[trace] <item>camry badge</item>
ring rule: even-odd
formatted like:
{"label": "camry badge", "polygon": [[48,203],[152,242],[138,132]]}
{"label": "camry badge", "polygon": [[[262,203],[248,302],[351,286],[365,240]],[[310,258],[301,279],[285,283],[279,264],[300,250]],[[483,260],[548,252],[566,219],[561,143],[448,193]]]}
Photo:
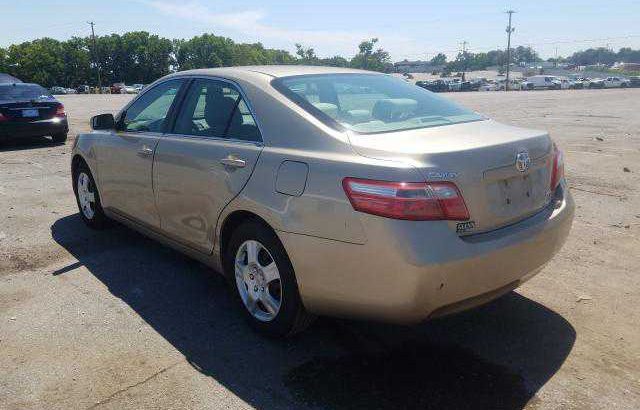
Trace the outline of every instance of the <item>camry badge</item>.
{"label": "camry badge", "polygon": [[521,172],[525,172],[529,168],[531,161],[529,154],[527,151],[522,151],[518,153],[517,152],[515,163],[516,169]]}

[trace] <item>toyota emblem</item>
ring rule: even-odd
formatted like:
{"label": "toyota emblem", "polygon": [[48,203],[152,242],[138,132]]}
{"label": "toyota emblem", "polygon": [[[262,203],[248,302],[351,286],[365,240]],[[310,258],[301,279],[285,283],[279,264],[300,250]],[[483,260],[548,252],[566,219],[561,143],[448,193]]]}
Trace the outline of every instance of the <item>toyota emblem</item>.
{"label": "toyota emblem", "polygon": [[529,169],[531,161],[529,154],[527,151],[522,151],[518,153],[517,152],[515,163],[516,169],[521,172],[524,172]]}

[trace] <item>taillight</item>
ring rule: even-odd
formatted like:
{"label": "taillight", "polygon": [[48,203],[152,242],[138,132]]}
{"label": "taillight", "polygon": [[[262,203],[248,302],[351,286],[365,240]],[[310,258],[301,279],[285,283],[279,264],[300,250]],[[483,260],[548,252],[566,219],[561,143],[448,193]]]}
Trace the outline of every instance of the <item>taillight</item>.
{"label": "taillight", "polygon": [[55,117],[59,117],[61,118],[66,116],[66,114],[65,109],[63,104],[59,104],[56,109]]}
{"label": "taillight", "polygon": [[343,187],[354,209],[358,211],[394,219],[413,220],[469,220],[469,214],[463,198],[457,186],[450,182],[436,182],[420,183],[379,181],[353,178],[344,178]]}
{"label": "taillight", "polygon": [[558,149],[555,143],[553,145],[553,158],[552,163],[551,176],[550,187],[552,192],[555,190],[564,176],[564,159],[562,151]]}

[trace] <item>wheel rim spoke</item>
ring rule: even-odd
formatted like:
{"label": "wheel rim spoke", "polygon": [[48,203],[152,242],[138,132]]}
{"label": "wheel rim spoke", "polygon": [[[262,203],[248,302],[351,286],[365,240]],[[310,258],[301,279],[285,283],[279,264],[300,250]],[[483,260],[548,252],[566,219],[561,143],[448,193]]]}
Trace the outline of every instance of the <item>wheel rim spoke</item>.
{"label": "wheel rim spoke", "polygon": [[258,247],[258,243],[254,241],[247,241],[246,244],[247,264],[257,264]]}
{"label": "wheel rim spoke", "polygon": [[270,295],[266,288],[265,291],[260,294],[260,300],[265,308],[268,310],[266,311],[272,315],[277,314],[281,303]]}
{"label": "wheel rim spoke", "polygon": [[270,264],[262,268],[262,271],[264,275],[265,279],[266,282],[269,283],[275,280],[276,280],[280,279],[279,272],[275,262],[271,262]]}
{"label": "wheel rim spoke", "polygon": [[251,292],[247,292],[247,297],[245,303],[248,310],[252,315],[255,315],[258,309],[257,301],[254,296]]}

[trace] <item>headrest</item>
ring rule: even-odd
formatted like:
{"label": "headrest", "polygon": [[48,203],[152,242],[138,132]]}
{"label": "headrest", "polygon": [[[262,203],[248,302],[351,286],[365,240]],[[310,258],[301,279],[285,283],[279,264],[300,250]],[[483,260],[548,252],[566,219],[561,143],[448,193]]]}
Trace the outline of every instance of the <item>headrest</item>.
{"label": "headrest", "polygon": [[[211,136],[222,137],[224,133],[229,117],[236,105],[237,98],[240,98],[240,96],[233,97],[224,95],[220,87],[208,86],[205,100],[204,117],[210,128],[207,134]],[[232,119],[232,126],[242,124],[242,118],[237,110]]]}
{"label": "headrest", "polygon": [[318,103],[313,103],[314,106],[330,117],[334,119],[336,119],[338,115],[338,108],[336,104],[320,102],[316,102]]}
{"label": "headrest", "polygon": [[416,100],[405,98],[399,98],[397,99],[383,99],[376,101],[376,102],[372,110],[372,117],[387,122],[400,120],[411,116],[416,111],[418,104]]}

